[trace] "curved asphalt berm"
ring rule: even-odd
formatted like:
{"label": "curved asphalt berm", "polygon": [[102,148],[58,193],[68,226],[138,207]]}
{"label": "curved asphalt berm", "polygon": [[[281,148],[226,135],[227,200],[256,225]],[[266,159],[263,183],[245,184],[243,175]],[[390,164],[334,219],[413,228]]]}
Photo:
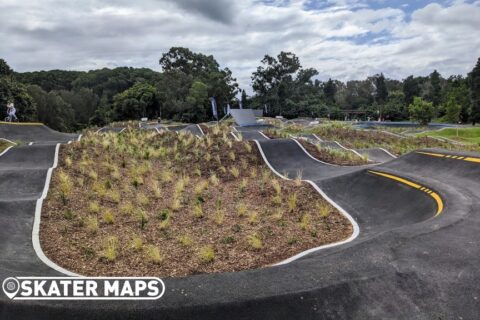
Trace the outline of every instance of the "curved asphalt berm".
{"label": "curved asphalt berm", "polygon": [[47,144],[50,143],[56,143],[60,142],[65,143],[71,140],[78,138],[78,134],[68,134],[55,131],[40,123],[12,123],[0,122],[0,138],[8,139],[14,142],[19,141],[26,143],[30,143],[30,142]]}
{"label": "curved asphalt berm", "polygon": [[[478,271],[480,260],[479,236],[480,184],[480,164],[465,158],[475,159],[475,155],[465,155],[464,159],[442,156],[446,152],[439,150],[426,150],[422,153],[413,153],[377,167],[346,168],[326,165],[312,159],[293,140],[265,140],[259,142],[268,162],[279,172],[302,172],[304,179],[312,179],[323,191],[351,214],[360,225],[360,235],[347,244],[318,251],[285,265],[242,272],[192,276],[178,279],[165,279],[166,293],[159,301],[87,301],[36,301],[24,302],[8,300],[4,295],[0,294],[0,319],[117,319],[121,318],[158,319],[380,319],[388,318],[403,319],[475,319],[480,311],[478,300],[480,294]],[[49,275],[35,256],[25,253],[27,263],[21,264],[0,260],[0,269],[3,277],[23,275]],[[441,196],[445,208],[437,217],[438,205],[428,193],[369,171],[399,176],[426,187]],[[24,224],[15,218],[22,212],[28,217],[28,208],[11,208],[9,229],[14,230]],[[34,198],[39,189],[24,192],[20,190],[21,199]],[[9,171],[18,156],[13,154],[5,159],[5,167]],[[25,234],[20,232],[17,241],[26,243]],[[16,248],[16,241],[1,248]],[[8,235],[1,241],[11,241]],[[40,151],[33,159],[42,156]],[[7,156],[15,147],[0,158]]]}

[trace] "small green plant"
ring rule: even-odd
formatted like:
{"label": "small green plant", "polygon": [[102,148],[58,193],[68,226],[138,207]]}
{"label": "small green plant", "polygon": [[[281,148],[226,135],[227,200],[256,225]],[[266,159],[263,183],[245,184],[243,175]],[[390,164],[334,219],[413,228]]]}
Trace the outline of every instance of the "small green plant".
{"label": "small green plant", "polygon": [[252,234],[247,237],[248,244],[255,250],[259,250],[262,249],[263,245],[261,240],[257,234]]}
{"label": "small green plant", "polygon": [[178,239],[182,246],[186,247],[190,247],[193,243],[193,241],[191,237],[187,234],[186,234],[179,236],[179,238]]}
{"label": "small green plant", "polygon": [[117,256],[118,242],[119,242],[117,237],[113,236],[111,236],[106,239],[103,252],[102,255],[107,261],[112,262],[116,260]]}
{"label": "small green plant", "polygon": [[287,203],[288,203],[288,207],[290,212],[293,212],[297,207],[297,193],[294,193],[289,195]]}
{"label": "small green plant", "polygon": [[75,214],[71,211],[73,210],[67,209],[64,213],[63,215],[66,220],[72,220],[75,216]]}
{"label": "small green plant", "polygon": [[235,161],[236,160],[236,156],[234,152],[232,151],[230,152],[229,153],[229,158],[231,161]]}
{"label": "small green plant", "polygon": [[88,216],[85,220],[85,226],[88,232],[92,234],[93,234],[97,233],[98,229],[98,220],[96,216]]}
{"label": "small green plant", "polygon": [[214,249],[210,246],[205,246],[201,248],[199,252],[199,257],[202,262],[207,263],[212,262],[215,258],[215,253]]}
{"label": "small green plant", "polygon": [[231,244],[235,242],[235,238],[232,236],[227,236],[223,238],[220,242],[223,244]]}
{"label": "small green plant", "polygon": [[279,221],[283,219],[283,211],[281,209],[277,209],[277,210],[272,216],[272,217],[275,221]]}
{"label": "small green plant", "polygon": [[161,263],[163,259],[161,255],[160,251],[158,247],[153,245],[147,245],[145,248],[145,252],[147,260],[152,263],[157,264]]}

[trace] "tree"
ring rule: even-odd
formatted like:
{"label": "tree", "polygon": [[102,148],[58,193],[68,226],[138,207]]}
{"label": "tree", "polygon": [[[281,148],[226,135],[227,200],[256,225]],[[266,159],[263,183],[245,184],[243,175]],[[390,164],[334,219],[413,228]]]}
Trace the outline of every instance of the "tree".
{"label": "tree", "polygon": [[282,52],[275,57],[265,55],[261,62],[262,63],[252,75],[252,87],[254,91],[258,96],[261,104],[268,104],[270,107],[269,113],[276,115],[282,114],[283,110],[287,108],[287,99],[295,94],[295,76],[301,69],[301,65],[298,57],[294,54],[290,52]]}
{"label": "tree", "polygon": [[408,106],[411,104],[416,96],[420,96],[420,92],[419,81],[418,79],[413,77],[414,76],[409,76],[404,80],[403,87],[403,91],[405,98],[405,105]]}
{"label": "tree", "polygon": [[331,79],[329,79],[325,84],[324,82],[323,91],[324,97],[326,102],[328,106],[332,106],[335,105],[335,100],[336,86],[333,80]]}
{"label": "tree", "polygon": [[446,104],[445,105],[445,116],[442,118],[446,121],[452,123],[458,123],[460,119],[461,109],[462,111],[462,106],[456,102],[456,101],[455,97],[451,96],[450,96]]}
{"label": "tree", "polygon": [[386,102],[388,95],[387,87],[386,87],[384,74],[382,73],[379,75],[375,76],[375,102],[380,105],[382,105]]}
{"label": "tree", "polygon": [[37,121],[36,107],[34,101],[28,93],[26,88],[24,84],[19,83],[11,76],[4,76],[0,78],[0,106],[3,114],[5,109],[4,108],[8,101],[13,101],[17,110],[17,115],[20,121]]}
{"label": "tree", "polygon": [[480,121],[480,57],[477,61],[476,65],[473,69],[469,74],[470,82],[470,94],[471,104],[470,115],[470,119],[474,125]]}
{"label": "tree", "polygon": [[431,102],[432,102],[434,107],[438,107],[440,105],[442,97],[441,91],[440,78],[441,77],[437,70],[434,70],[430,75],[431,92],[429,94]]}
{"label": "tree", "polygon": [[247,95],[245,91],[246,90],[242,90],[241,98],[241,102],[243,107],[246,108],[247,104]]}
{"label": "tree", "polygon": [[13,73],[13,71],[4,59],[0,59],[0,77],[5,76],[11,76]]}
{"label": "tree", "polygon": [[29,94],[30,94],[36,103],[38,116],[38,120],[55,130],[67,132],[71,130],[75,125],[74,112],[70,104],[65,102],[57,91],[46,92],[40,87],[36,85],[30,85],[27,89]]}
{"label": "tree", "polygon": [[187,98],[188,106],[187,112],[183,112],[181,120],[187,122],[200,122],[208,120],[208,116],[207,115],[209,110],[208,89],[207,85],[200,81],[195,81],[190,88]]}
{"label": "tree", "polygon": [[419,97],[414,97],[413,102],[408,108],[411,119],[418,122],[422,125],[427,125],[435,115],[435,109],[432,103],[426,101]]}
{"label": "tree", "polygon": [[149,84],[143,83],[138,83],[121,93],[114,96],[114,106],[115,116],[117,120],[138,119],[145,117],[154,118],[159,116],[159,111],[157,97],[157,91],[155,87]]}

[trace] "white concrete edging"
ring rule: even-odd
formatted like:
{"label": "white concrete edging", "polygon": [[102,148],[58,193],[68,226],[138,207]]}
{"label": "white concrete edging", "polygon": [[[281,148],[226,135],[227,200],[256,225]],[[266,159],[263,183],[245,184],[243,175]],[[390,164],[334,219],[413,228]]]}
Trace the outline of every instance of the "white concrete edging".
{"label": "white concrete edging", "polygon": [[[350,242],[357,238],[360,232],[359,226],[352,216],[345,211],[340,205],[335,202],[322,191],[313,181],[309,180],[301,180],[308,183],[314,187],[316,191],[320,193],[320,195],[338,210],[344,216],[349,220],[353,227],[353,231],[351,236],[344,240],[337,242],[320,246],[313,248],[307,250],[299,253],[289,258],[277,263],[271,266],[277,266],[281,265],[286,264],[299,259],[309,254],[320,250],[334,247],[342,245]],[[265,155],[261,146],[258,140],[254,140],[257,146],[264,161],[267,165],[276,175],[285,180],[292,180],[282,175],[272,167]]]}
{"label": "white concrete edging", "polygon": [[43,201],[47,196],[52,175],[54,169],[57,167],[58,163],[59,150],[61,143],[56,144],[53,166],[48,169],[46,177],[45,185],[41,196],[36,202],[34,221],[32,232],[32,242],[34,250],[40,260],[48,266],[56,271],[64,274],[70,276],[81,277],[81,275],[74,273],[63,268],[59,266],[49,259],[44,253],[41,247],[39,233],[40,231],[41,213]]}

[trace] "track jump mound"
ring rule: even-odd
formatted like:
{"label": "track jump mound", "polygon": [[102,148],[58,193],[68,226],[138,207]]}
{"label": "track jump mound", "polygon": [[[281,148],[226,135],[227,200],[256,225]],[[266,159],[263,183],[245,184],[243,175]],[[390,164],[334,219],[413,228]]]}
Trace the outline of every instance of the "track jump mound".
{"label": "track jump mound", "polygon": [[96,132],[99,133],[106,133],[111,132],[116,133],[120,133],[126,130],[126,127],[102,127]]}
{"label": "track jump mound", "polygon": [[182,132],[189,132],[197,136],[203,136],[204,134],[202,130],[201,129],[198,124],[192,124],[185,127],[180,130]]}
{"label": "track jump mound", "polygon": [[387,162],[392,160],[396,158],[396,156],[395,156],[389,152],[381,148],[368,148],[366,149],[355,149],[358,153],[362,155],[366,155],[369,160],[374,162],[381,163]]}
{"label": "track jump mound", "polygon": [[233,133],[237,136],[242,136],[243,139],[248,140],[255,140],[259,141],[268,140],[270,139],[260,131],[238,131]]}
{"label": "track jump mound", "polygon": [[10,123],[0,122],[0,137],[13,141],[21,141],[25,143],[33,142],[36,143],[56,143],[60,142],[64,143],[78,138],[78,134],[71,134],[63,133],[55,131],[40,123]]}

